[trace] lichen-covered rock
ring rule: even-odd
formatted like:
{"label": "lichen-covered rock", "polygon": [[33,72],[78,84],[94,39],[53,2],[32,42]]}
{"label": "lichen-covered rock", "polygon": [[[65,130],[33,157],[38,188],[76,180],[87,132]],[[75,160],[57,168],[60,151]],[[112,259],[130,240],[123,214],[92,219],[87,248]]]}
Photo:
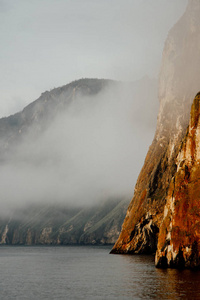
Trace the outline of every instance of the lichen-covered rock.
{"label": "lichen-covered rock", "polygon": [[[180,143],[185,134],[189,121],[191,103],[195,95],[199,89],[200,75],[200,20],[199,16],[200,12],[200,0],[189,0],[187,8],[184,14],[171,30],[166,41],[163,53],[162,65],[160,74],[159,93],[160,106],[155,136],[147,154],[143,167],[139,175],[135,188],[134,196],[130,204],[123,224],[121,233],[111,253],[155,253],[157,248],[158,233],[163,217],[164,209],[168,192],[171,188],[171,180],[174,176],[176,171],[176,166],[175,162],[179,149]],[[146,230],[149,223],[152,230]]]}
{"label": "lichen-covered rock", "polygon": [[164,211],[164,216],[160,228],[158,242],[158,246],[156,254],[156,267],[185,267],[192,268],[200,266],[200,182],[200,102],[200,94],[197,94],[192,105],[190,123],[186,135],[181,143],[181,147],[176,160],[177,171],[171,181],[166,199],[167,201]]}

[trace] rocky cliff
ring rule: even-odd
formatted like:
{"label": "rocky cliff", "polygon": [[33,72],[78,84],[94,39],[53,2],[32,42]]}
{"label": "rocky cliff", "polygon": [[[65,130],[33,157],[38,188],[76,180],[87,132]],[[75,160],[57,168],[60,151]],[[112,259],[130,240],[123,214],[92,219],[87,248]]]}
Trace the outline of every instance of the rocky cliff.
{"label": "rocky cliff", "polygon": [[159,90],[159,95],[160,107],[157,122],[157,127],[154,139],[150,147],[135,187],[134,196],[130,204],[123,224],[121,233],[118,240],[113,248],[112,253],[155,253],[157,249],[158,238],[161,224],[163,221],[164,208],[168,197],[168,192],[171,188],[171,181],[176,172],[176,161],[181,141],[185,134],[189,121],[191,103],[199,89],[200,75],[199,67],[200,65],[200,21],[199,17],[200,9],[200,1],[196,0],[190,0],[185,13],[169,32],[164,48],[160,75]]}
{"label": "rocky cliff", "polygon": [[176,171],[170,182],[166,197],[166,204],[164,208],[164,215],[160,226],[156,256],[156,266],[159,267],[198,267],[200,266],[200,209],[199,205],[200,189],[200,93],[198,93],[192,105],[190,121],[186,134],[180,145],[180,149],[176,158],[174,166]]}

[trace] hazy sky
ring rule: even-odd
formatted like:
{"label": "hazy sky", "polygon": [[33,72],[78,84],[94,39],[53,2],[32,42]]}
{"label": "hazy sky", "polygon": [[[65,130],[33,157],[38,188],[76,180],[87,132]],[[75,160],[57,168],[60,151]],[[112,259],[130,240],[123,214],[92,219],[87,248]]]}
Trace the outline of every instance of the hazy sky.
{"label": "hazy sky", "polygon": [[0,59],[0,103],[1,107],[0,116],[8,115],[22,109],[27,104],[38,98],[43,91],[68,83],[76,79],[88,77],[103,78],[109,78],[121,80],[135,80],[147,74],[151,77],[156,77],[159,71],[163,47],[168,31],[184,12],[188,0],[81,0],[0,0],[0,38],[1,42]]}

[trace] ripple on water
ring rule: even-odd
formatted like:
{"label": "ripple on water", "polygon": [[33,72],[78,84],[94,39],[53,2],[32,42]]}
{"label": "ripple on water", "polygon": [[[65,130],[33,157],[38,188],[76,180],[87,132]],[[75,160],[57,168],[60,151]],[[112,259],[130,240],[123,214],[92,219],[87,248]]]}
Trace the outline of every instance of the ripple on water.
{"label": "ripple on water", "polygon": [[154,257],[150,256],[126,255],[109,255],[110,247],[82,246],[80,247],[0,247],[0,264],[1,268],[0,277],[0,283],[1,299],[7,300],[18,299],[22,300],[27,299],[90,299],[94,300],[99,299],[159,299],[200,299],[200,272],[193,272],[189,270],[180,271],[167,269],[167,270],[156,269],[154,265]]}

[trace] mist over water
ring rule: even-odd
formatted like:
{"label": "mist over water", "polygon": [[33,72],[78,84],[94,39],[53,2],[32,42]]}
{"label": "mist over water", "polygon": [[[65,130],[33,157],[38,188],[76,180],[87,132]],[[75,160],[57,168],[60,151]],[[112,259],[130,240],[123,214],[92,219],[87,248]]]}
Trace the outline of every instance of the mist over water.
{"label": "mist over water", "polygon": [[[21,134],[21,142],[10,146],[6,159],[1,166],[0,179],[0,209],[2,213],[34,203],[48,203],[74,205],[90,205],[109,198],[122,197],[132,198],[135,183],[154,135],[158,108],[157,83],[147,78],[132,84],[122,84],[111,86],[94,97],[79,96],[62,113],[55,115],[45,128],[36,132],[32,127],[26,135]],[[2,46],[3,56],[2,67],[2,77],[4,89],[2,89],[2,114],[16,111],[29,101],[30,97],[35,97],[37,91],[69,82],[71,78],[92,77],[114,78],[120,80],[133,80],[147,74],[157,77],[164,40],[169,29],[185,9],[186,0],[166,1],[161,4],[155,1],[144,2],[130,1],[125,3],[120,0],[114,3],[97,2],[61,1],[55,5],[53,1],[48,1],[30,3],[20,0],[18,6],[10,1],[1,2]],[[166,21],[163,17],[163,6],[165,11]],[[159,23],[161,28],[156,30]],[[14,48],[16,52],[9,51]]]}
{"label": "mist over water", "polygon": [[36,203],[53,203],[80,206],[90,205],[109,198],[132,197],[137,177],[147,151],[154,136],[158,103],[157,96],[157,81],[144,78],[134,83],[112,83],[96,95],[88,96],[80,94],[68,105],[66,109],[53,117],[49,124],[35,135],[34,127],[29,129],[28,133],[23,136],[21,142],[12,147],[6,161],[1,167],[0,182],[1,212],[29,204]]}

